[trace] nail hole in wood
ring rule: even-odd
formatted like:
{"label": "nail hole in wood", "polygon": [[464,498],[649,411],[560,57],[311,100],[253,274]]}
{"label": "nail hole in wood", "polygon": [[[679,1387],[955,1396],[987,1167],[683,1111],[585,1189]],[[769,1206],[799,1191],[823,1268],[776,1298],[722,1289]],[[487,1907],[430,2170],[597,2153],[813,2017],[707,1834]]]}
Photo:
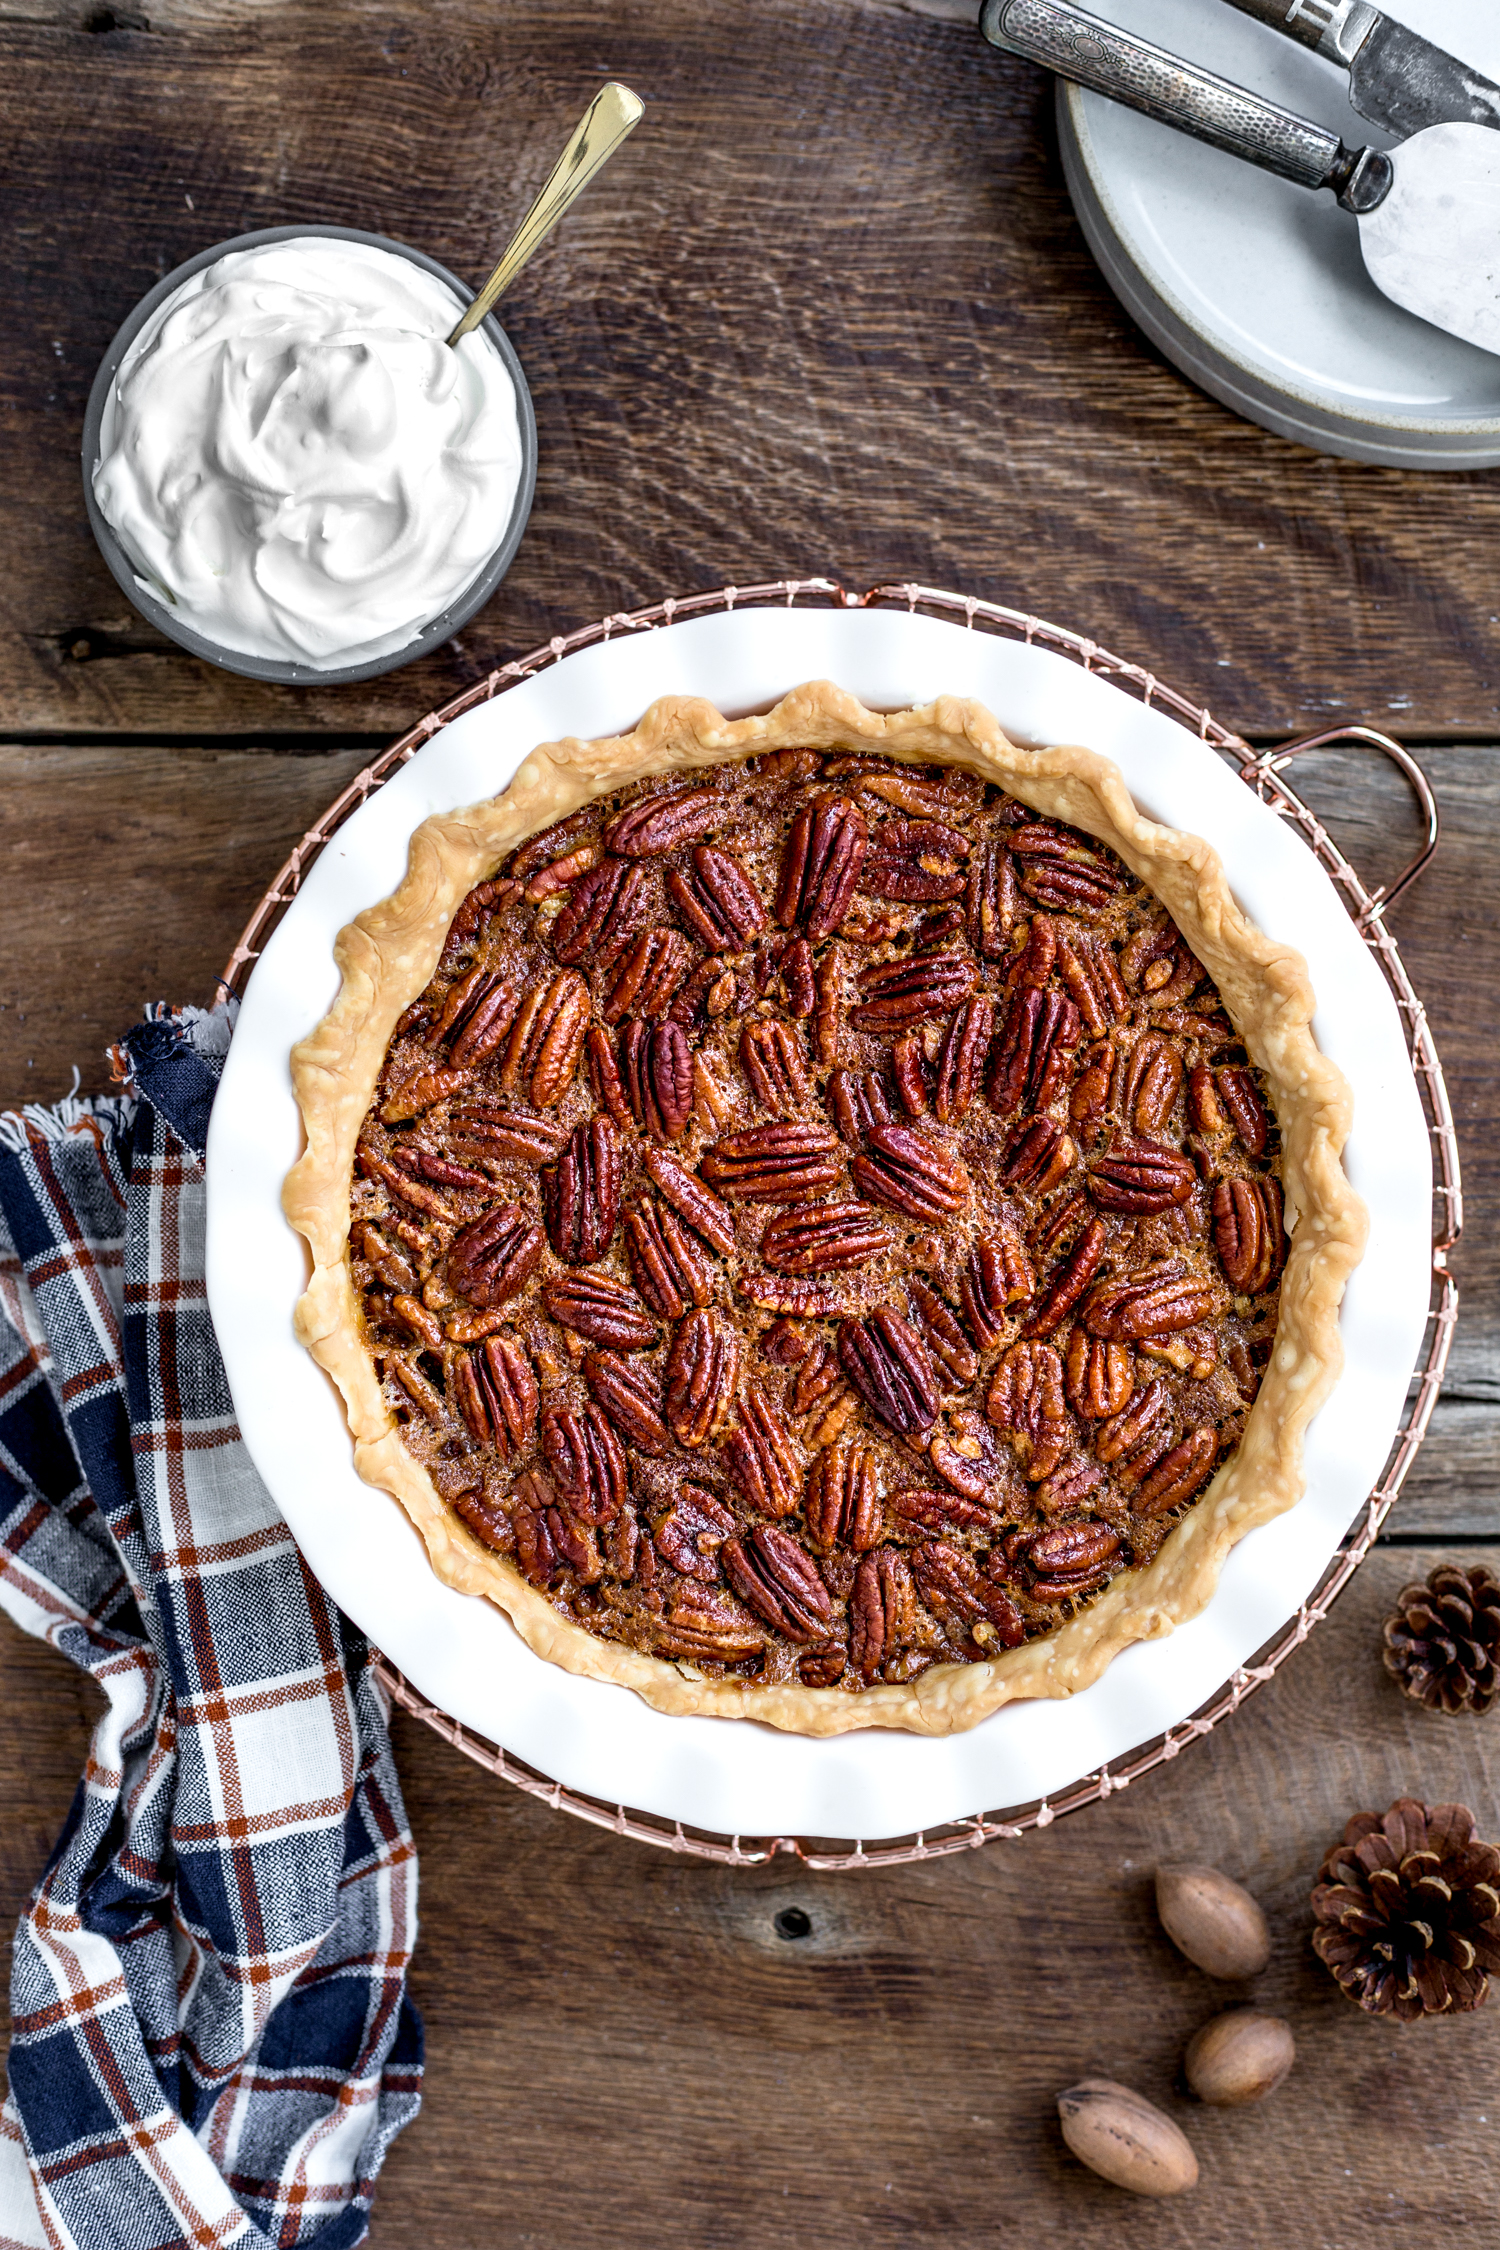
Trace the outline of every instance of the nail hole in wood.
{"label": "nail hole in wood", "polygon": [[799,1940],[811,1935],[812,1921],[807,1912],[799,1907],[787,1907],[777,1912],[774,1918],[774,1926],[779,1936],[786,1940]]}

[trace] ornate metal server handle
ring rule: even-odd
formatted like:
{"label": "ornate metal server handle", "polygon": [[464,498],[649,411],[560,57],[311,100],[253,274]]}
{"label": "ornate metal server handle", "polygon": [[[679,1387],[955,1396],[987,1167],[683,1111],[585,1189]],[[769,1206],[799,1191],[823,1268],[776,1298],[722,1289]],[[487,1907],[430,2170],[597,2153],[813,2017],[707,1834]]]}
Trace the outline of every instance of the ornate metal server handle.
{"label": "ornate metal server handle", "polygon": [[1349,156],[1338,136],[1061,0],[986,0],[981,20],[984,37],[1075,82],[1310,189],[1342,186]]}

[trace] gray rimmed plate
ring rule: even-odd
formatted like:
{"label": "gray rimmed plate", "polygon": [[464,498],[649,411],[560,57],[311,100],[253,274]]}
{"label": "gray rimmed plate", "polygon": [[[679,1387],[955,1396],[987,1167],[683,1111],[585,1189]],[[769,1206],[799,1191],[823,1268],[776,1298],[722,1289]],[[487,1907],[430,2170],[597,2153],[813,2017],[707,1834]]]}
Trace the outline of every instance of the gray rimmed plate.
{"label": "gray rimmed plate", "polygon": [[515,391],[522,455],[521,472],[509,520],[487,563],[462,593],[400,649],[340,668],[323,668],[255,656],[225,648],[201,634],[142,586],[135,567],[94,499],[93,478],[100,456],[100,429],[109,388],[129,348],[152,313],[190,277],[230,253],[308,236],[355,242],[391,252],[426,270],[453,289],[461,305],[472,300],[475,290],[422,251],[383,235],[333,225],[301,224],[258,230],[215,244],[169,272],[137,305],[117,332],[96,373],[85,416],[82,451],[85,504],[96,541],[117,584],[140,614],[176,644],[229,672],[270,682],[297,685],[335,685],[368,679],[403,667],[453,635],[485,604],[504,578],[525,530],[534,495],[537,467],[536,420],[529,390],[516,350],[492,314],[483,323],[484,330],[509,372]]}
{"label": "gray rimmed plate", "polygon": [[[1355,224],[1332,203],[1101,98],[1058,85],[1059,136],[1065,173],[1080,225],[1106,279],[1131,315],[1169,359],[1201,388],[1248,419],[1320,452],[1396,467],[1470,469],[1500,465],[1500,359],[1446,335],[1382,298],[1363,269]],[[1215,0],[1090,0],[1100,14],[1338,131],[1350,145],[1391,145],[1347,101],[1347,80],[1333,65]],[[1460,23],[1448,0],[1405,0],[1393,13],[1451,49],[1465,39],[1467,61],[1500,74],[1500,32],[1480,9]]]}

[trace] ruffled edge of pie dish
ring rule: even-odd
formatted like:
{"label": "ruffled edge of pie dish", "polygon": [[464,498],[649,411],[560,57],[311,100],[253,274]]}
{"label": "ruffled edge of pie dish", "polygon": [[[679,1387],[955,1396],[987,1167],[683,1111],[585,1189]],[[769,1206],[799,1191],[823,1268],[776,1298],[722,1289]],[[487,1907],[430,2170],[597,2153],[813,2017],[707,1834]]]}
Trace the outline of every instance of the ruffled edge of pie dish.
{"label": "ruffled edge of pie dish", "polygon": [[[412,835],[406,876],[393,896],[361,913],[335,941],[342,989],[324,1021],[292,1050],[292,1074],[308,1145],[283,1186],[283,1210],[311,1247],[314,1275],[295,1312],[296,1333],[344,1396],[359,1476],[403,1505],[444,1583],[497,1603],[535,1654],[574,1673],[625,1685],[663,1713],[735,1717],[819,1737],[872,1726],[936,1735],[967,1729],[1011,1700],[1068,1696],[1094,1683],[1117,1654],[1138,1641],[1162,1637],[1206,1607],[1231,1547],[1302,1497],[1304,1433],[1342,1368],[1339,1305],[1367,1238],[1367,1212],[1341,1169],[1353,1102],[1345,1076],[1313,1041],[1314,994],[1304,958],[1256,928],[1233,900],[1219,855],[1207,842],[1143,817],[1113,762],[1080,746],[1019,750],[980,702],[946,696],[923,708],[880,715],[828,681],[797,687],[766,714],[730,722],[703,698],[662,697],[629,735],[539,745],[500,797],[424,821]],[[707,1678],[690,1665],[603,1641],[561,1616],[507,1559],[482,1546],[441,1500],[427,1472],[406,1449],[376,1381],[347,1260],[354,1150],[397,1019],[432,979],[451,920],[466,894],[523,841],[562,816],[637,779],[802,746],[956,765],[996,783],[1040,814],[1071,824],[1105,842],[1162,903],[1212,978],[1250,1056],[1266,1075],[1280,1128],[1290,1244],[1273,1353],[1239,1445],[1148,1566],[1126,1571],[1057,1631],[982,1663],[936,1665],[910,1683],[846,1691]]]}

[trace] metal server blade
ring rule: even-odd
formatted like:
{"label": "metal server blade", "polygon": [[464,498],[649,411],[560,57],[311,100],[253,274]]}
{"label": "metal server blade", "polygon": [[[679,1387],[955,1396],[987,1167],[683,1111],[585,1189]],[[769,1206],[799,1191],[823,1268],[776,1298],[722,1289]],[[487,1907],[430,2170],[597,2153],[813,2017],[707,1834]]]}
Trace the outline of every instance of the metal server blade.
{"label": "metal server blade", "polygon": [[1351,103],[1362,116],[1394,134],[1407,136],[1437,123],[1470,122],[1500,128],[1500,88],[1479,72],[1361,0],[1230,0],[1230,4],[1330,59],[1348,70]]}

